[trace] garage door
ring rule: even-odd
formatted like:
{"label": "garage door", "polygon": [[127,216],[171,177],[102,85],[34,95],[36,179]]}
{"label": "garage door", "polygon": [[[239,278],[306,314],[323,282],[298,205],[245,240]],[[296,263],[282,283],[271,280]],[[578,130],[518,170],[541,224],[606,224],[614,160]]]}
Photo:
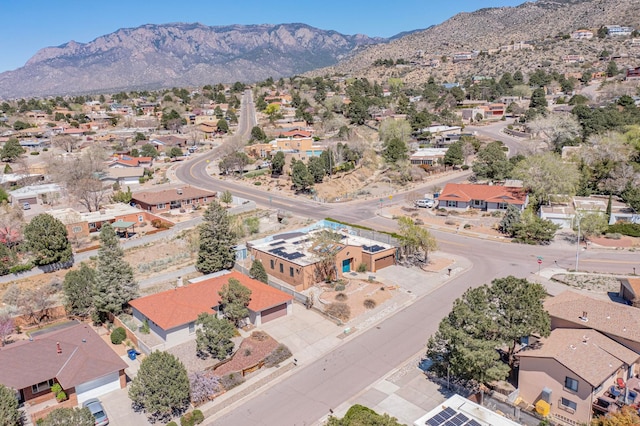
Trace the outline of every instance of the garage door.
{"label": "garage door", "polygon": [[386,267],[391,266],[395,264],[395,256],[392,254],[376,260],[375,263],[375,271],[377,271]]}
{"label": "garage door", "polygon": [[28,203],[32,205],[37,205],[37,197],[25,197],[27,198],[19,199],[17,200],[20,205],[21,205],[24,203]]}
{"label": "garage door", "polygon": [[79,404],[89,399],[99,397],[109,392],[120,389],[119,373],[116,372],[92,381],[76,386],[76,391]]}
{"label": "garage door", "polygon": [[281,317],[286,316],[287,312],[287,303],[280,305],[265,310],[261,312],[261,323],[263,324],[274,319]]}

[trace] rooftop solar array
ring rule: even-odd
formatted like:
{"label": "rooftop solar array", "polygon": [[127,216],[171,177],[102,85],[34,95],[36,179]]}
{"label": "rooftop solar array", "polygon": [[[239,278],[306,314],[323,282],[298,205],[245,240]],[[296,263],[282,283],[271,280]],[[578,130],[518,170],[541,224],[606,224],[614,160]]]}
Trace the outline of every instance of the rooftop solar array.
{"label": "rooftop solar array", "polygon": [[426,421],[425,424],[427,426],[482,426],[476,420],[470,419],[463,413],[457,413],[453,408],[447,407]]}
{"label": "rooftop solar array", "polygon": [[289,260],[294,260],[299,258],[304,257],[304,254],[296,251],[297,252],[289,253],[285,252],[283,248],[279,247],[269,250],[269,252]]}
{"label": "rooftop solar array", "polygon": [[365,251],[372,253],[376,253],[376,252],[384,250],[385,248],[381,246],[377,245],[367,246],[368,245],[364,245],[362,246]]}

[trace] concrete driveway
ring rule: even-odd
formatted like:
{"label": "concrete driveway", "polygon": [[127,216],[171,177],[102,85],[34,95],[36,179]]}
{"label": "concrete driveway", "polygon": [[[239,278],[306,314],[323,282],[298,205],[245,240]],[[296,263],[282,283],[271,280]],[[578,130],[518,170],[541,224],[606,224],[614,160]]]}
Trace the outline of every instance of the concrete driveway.
{"label": "concrete driveway", "polygon": [[110,426],[114,426],[151,425],[144,413],[136,413],[131,406],[131,401],[128,396],[128,386],[127,388],[114,391],[104,395],[99,398],[102,402],[110,421]]}

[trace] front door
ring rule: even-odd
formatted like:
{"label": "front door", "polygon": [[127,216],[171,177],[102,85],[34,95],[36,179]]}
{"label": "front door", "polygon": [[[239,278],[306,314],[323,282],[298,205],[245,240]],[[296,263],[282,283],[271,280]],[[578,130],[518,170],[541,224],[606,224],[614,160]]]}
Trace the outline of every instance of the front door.
{"label": "front door", "polygon": [[350,272],[351,259],[344,259],[342,263],[342,271],[343,273],[347,273]]}

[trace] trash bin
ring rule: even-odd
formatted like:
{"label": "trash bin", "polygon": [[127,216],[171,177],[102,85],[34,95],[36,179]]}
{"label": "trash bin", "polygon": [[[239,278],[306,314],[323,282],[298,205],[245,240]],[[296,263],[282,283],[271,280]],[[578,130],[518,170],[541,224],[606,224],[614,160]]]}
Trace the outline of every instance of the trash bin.
{"label": "trash bin", "polygon": [[135,360],[137,355],[137,353],[135,349],[130,349],[126,352],[128,353],[128,357],[132,360]]}

